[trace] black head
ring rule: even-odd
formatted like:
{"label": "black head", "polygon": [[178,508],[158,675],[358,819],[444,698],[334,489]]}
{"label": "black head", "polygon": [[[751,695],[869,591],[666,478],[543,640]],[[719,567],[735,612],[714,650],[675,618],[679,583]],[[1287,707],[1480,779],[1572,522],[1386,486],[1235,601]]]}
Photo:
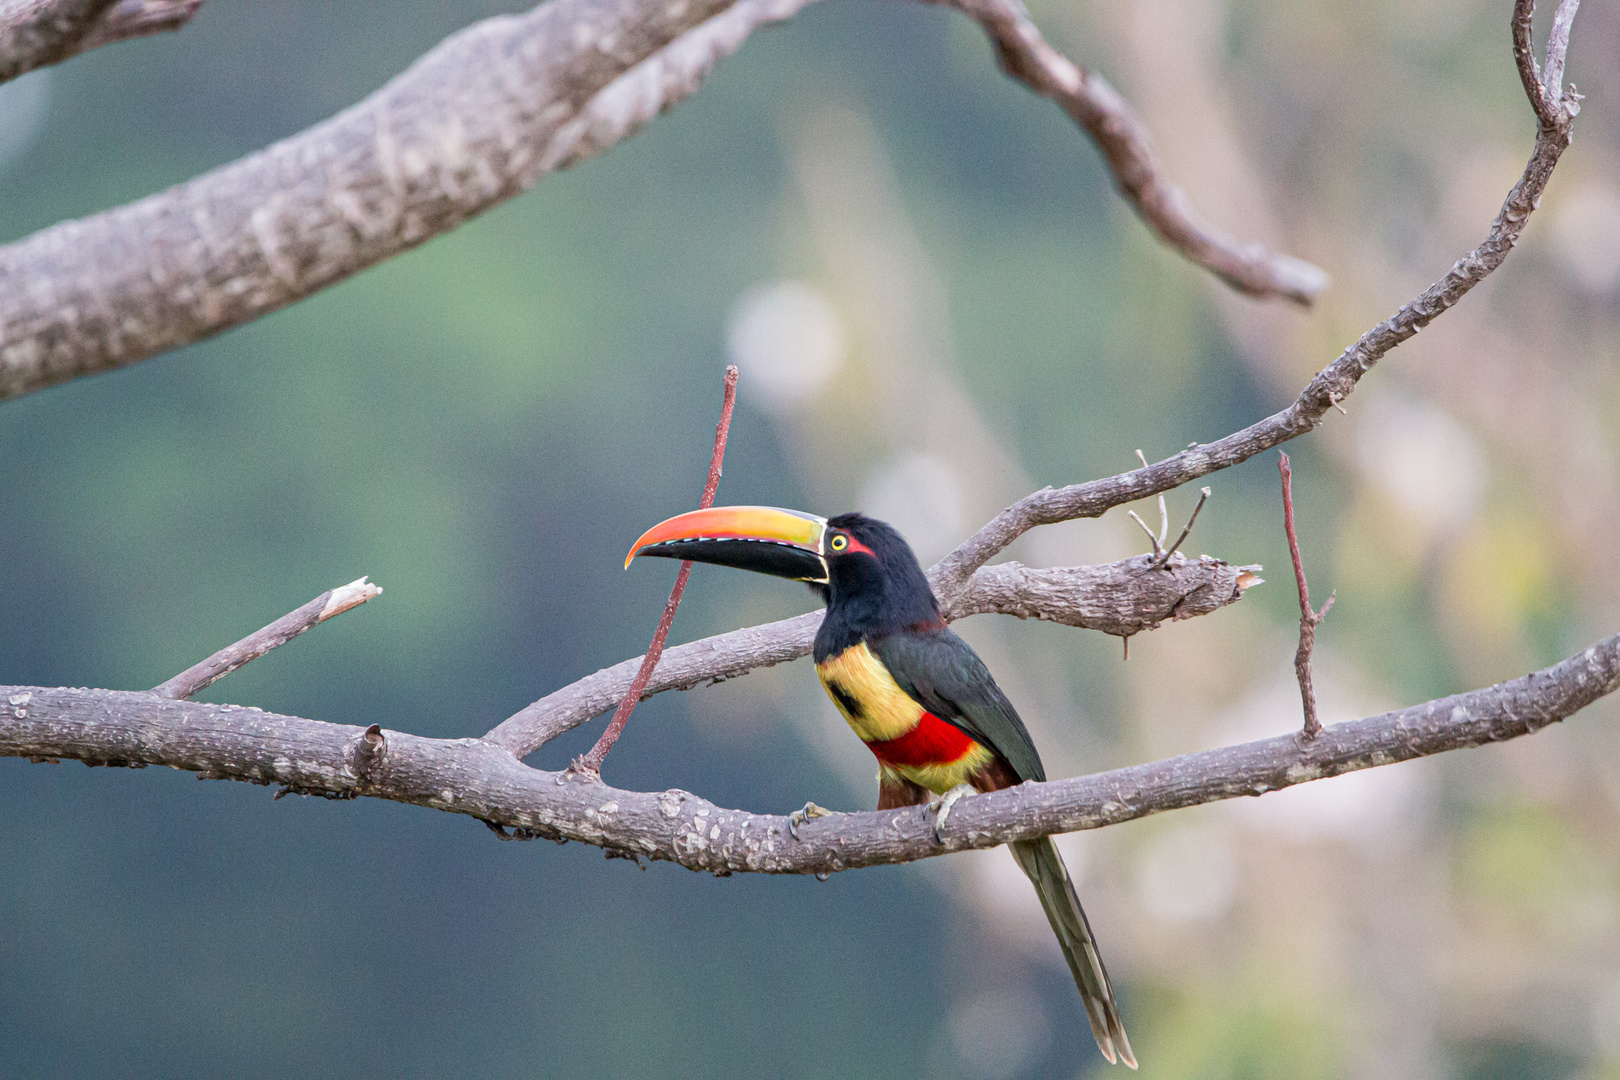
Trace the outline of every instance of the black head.
{"label": "black head", "polygon": [[888,524],[854,512],[827,520],[807,513],[768,507],[734,506],[691,511],[660,523],[642,535],[632,547],[625,566],[640,555],[708,562],[803,581],[828,605],[829,614],[817,643],[818,656],[827,633],[834,632],[846,644],[903,630],[942,626],[938,604],[916,557],[903,537]]}
{"label": "black head", "polygon": [[[882,636],[898,631],[943,625],[939,606],[917,558],[903,536],[886,523],[854,512],[831,518],[827,523],[823,547],[829,581],[819,588],[830,609],[825,629],[836,629],[857,639]],[[823,651],[818,637],[818,653]]]}

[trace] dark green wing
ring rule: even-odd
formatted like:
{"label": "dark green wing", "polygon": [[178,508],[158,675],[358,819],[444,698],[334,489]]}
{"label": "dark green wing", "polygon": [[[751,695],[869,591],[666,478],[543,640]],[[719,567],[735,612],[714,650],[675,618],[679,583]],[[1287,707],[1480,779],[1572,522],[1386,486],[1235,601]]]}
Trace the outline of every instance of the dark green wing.
{"label": "dark green wing", "polygon": [[931,713],[957,727],[1004,758],[1021,780],[1045,780],[1044,770],[1036,750],[1019,716],[978,656],[965,641],[947,629],[920,633],[896,633],[869,644],[901,688]]}

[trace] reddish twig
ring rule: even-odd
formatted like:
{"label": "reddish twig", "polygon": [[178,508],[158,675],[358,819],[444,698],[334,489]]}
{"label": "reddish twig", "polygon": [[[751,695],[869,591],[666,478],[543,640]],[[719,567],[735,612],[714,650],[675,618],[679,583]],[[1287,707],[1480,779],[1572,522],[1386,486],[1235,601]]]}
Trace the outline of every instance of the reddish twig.
{"label": "reddish twig", "polygon": [[1291,470],[1288,455],[1280,451],[1279,468],[1282,488],[1285,530],[1296,579],[1301,613],[1299,642],[1295,658],[1295,668],[1301,692],[1304,715],[1303,734],[1306,739],[1312,739],[1321,731],[1312,679],[1311,662],[1316,627],[1324,620],[1336,598],[1335,592],[1319,611],[1313,611],[1310,603],[1308,586],[1296,533],[1291,485]]}
{"label": "reddish twig", "polygon": [[329,618],[342,613],[379,595],[383,590],[363,577],[346,585],[327,591],[296,610],[225,648],[154,688],[151,692],[160,696],[183,700],[189,698],[217,680]]}
{"label": "reddish twig", "polygon": [[[664,650],[664,646],[690,574],[692,562],[683,560],[651,643],[635,677],[620,702],[608,726],[591,750],[572,764],[571,771],[594,774],[599,773],[601,764],[616,742],[651,678]],[[735,399],[738,371],[735,366],[728,366],[725,374],[723,404],[705,487],[699,509],[707,509],[712,505],[722,470],[722,465]]]}

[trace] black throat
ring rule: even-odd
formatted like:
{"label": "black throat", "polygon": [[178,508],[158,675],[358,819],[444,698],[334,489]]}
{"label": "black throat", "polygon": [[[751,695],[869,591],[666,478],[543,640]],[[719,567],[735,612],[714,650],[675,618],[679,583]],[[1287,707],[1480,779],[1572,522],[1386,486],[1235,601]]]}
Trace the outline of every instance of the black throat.
{"label": "black throat", "polygon": [[864,641],[874,641],[895,633],[934,630],[944,627],[938,602],[916,557],[902,536],[887,524],[858,514],[846,514],[829,520],[829,527],[846,531],[872,554],[854,550],[828,557],[829,582],[821,591],[827,603],[827,613],[814,642],[814,659],[818,663]]}

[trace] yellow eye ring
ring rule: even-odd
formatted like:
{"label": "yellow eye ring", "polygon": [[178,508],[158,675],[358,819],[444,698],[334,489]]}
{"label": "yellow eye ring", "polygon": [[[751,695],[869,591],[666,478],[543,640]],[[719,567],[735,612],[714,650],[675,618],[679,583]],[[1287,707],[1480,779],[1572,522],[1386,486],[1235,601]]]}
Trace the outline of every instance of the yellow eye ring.
{"label": "yellow eye ring", "polygon": [[841,551],[848,547],[848,538],[840,534],[832,537],[830,541],[830,546],[833,551]]}

